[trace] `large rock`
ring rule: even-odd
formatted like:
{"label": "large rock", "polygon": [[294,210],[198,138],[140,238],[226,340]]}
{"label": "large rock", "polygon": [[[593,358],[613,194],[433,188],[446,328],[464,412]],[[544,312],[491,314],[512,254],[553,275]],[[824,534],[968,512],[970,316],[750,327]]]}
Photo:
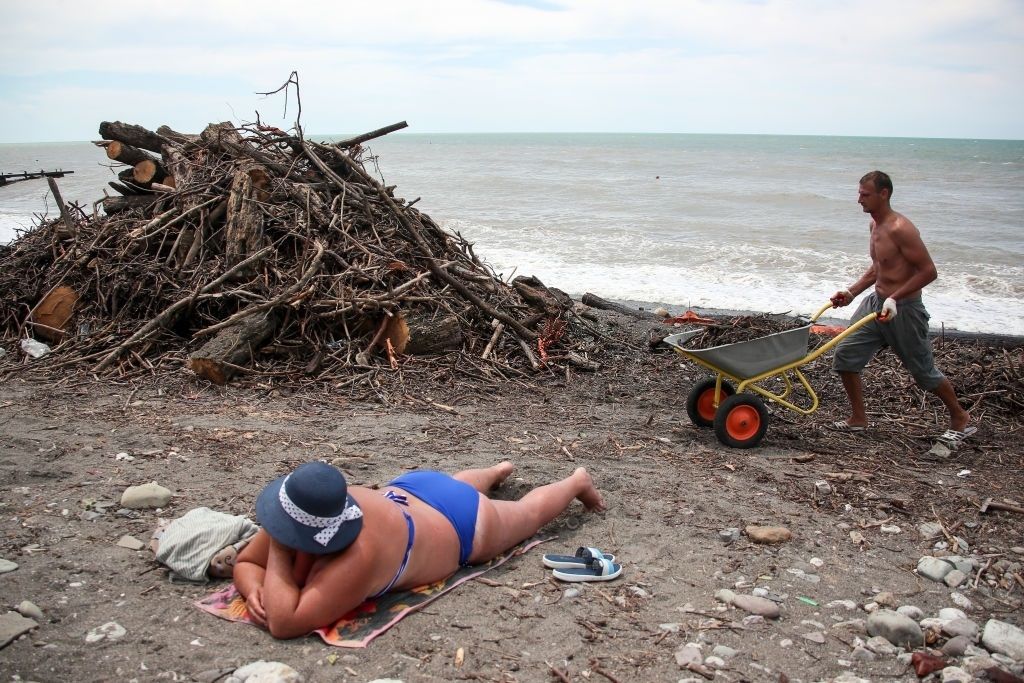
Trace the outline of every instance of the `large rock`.
{"label": "large rock", "polygon": [[173,494],[170,490],[153,481],[147,484],[128,487],[121,496],[121,507],[132,509],[159,508],[166,506]]}
{"label": "large rock", "polygon": [[924,636],[920,626],[912,619],[889,609],[880,609],[869,616],[867,620],[867,627],[869,635],[883,637],[892,644],[909,649],[924,645]]}
{"label": "large rock", "polygon": [[15,612],[8,612],[0,617],[0,648],[2,648],[23,634],[38,626],[37,622],[32,619],[27,618]]}
{"label": "large rock", "polygon": [[979,629],[978,625],[972,620],[964,618],[958,618],[944,623],[941,628],[942,633],[950,637],[963,636],[967,638],[972,642],[976,641],[978,635]]}
{"label": "large rock", "polygon": [[774,602],[768,599],[754,596],[753,595],[736,595],[732,602],[733,605],[749,613],[758,615],[770,619],[778,619],[781,613],[778,605]]}
{"label": "large rock", "polygon": [[929,556],[924,556],[919,561],[917,567],[917,574],[934,581],[942,581],[946,575],[956,568],[953,564],[942,559]]}
{"label": "large rock", "polygon": [[985,625],[981,641],[983,646],[991,652],[1003,654],[1019,661],[1024,660],[1024,630],[1011,624],[994,619],[990,619]]}
{"label": "large rock", "polygon": [[18,564],[12,561],[0,558],[0,574],[8,573],[17,569],[18,568]]}
{"label": "large rock", "polygon": [[771,544],[776,544],[786,542],[792,538],[792,533],[788,528],[780,526],[768,526],[748,525],[745,529],[746,534],[754,543]]}

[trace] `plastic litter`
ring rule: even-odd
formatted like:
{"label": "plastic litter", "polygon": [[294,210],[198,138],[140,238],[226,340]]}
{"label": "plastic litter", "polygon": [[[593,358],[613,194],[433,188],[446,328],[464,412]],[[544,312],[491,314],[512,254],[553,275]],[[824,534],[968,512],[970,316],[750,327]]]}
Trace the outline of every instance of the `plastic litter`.
{"label": "plastic litter", "polygon": [[26,338],[21,340],[20,346],[23,352],[30,356],[30,357],[38,359],[46,355],[51,351],[50,347],[46,344],[30,338]]}

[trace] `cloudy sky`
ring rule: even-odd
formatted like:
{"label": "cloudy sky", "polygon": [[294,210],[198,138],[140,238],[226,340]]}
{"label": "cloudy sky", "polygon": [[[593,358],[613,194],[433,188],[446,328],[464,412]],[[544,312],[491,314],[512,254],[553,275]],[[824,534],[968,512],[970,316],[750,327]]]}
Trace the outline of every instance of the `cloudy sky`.
{"label": "cloudy sky", "polygon": [[167,2],[0,0],[0,142],[95,139],[98,121],[112,119],[195,132],[213,120],[253,121],[256,115],[283,128],[294,120],[294,105],[284,118],[282,96],[264,98],[254,93],[277,88],[293,69],[300,73],[304,129],[313,134],[360,132],[407,119],[413,132],[572,131],[817,134],[1024,139],[1024,0],[899,0],[892,2],[805,0],[388,0],[369,2],[171,0]]}

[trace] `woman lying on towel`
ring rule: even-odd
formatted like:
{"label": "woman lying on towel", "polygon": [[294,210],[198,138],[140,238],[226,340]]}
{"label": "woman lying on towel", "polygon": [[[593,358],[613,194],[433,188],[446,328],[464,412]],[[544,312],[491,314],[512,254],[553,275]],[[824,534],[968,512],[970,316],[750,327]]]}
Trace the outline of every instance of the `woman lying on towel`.
{"label": "woman lying on towel", "polygon": [[578,498],[590,511],[604,511],[605,505],[588,472],[582,467],[565,479],[532,490],[518,501],[491,500],[484,494],[505,480],[514,468],[508,461],[489,468],[461,471],[453,476],[433,471],[413,471],[396,478],[380,490],[358,487],[348,488],[341,472],[326,463],[310,462],[266,486],[257,499],[256,516],[262,529],[238,557],[233,576],[237,589],[245,598],[249,613],[278,638],[294,638],[335,621],[369,598],[442,580],[464,565],[487,562],[534,534]]}

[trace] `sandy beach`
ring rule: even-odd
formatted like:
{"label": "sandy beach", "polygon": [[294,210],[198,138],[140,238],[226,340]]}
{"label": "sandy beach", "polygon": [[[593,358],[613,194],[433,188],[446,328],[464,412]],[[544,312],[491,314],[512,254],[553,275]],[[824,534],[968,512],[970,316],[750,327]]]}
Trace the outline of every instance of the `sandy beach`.
{"label": "sandy beach", "polygon": [[[846,671],[867,680],[918,680],[896,653],[865,649],[867,609],[914,605],[928,618],[958,605],[981,628],[992,618],[1020,625],[1023,516],[1008,512],[978,512],[979,500],[1018,497],[1024,483],[1019,421],[982,432],[946,462],[924,459],[937,407],[930,398],[913,414],[885,417],[892,406],[875,405],[877,428],[864,434],[835,436],[822,426],[842,413],[838,383],[824,365],[813,373],[825,407],[809,419],[775,411],[770,435],[758,450],[732,450],[688,422],[682,401],[701,373],[674,354],[646,351],[649,324],[601,312],[608,329],[634,344],[603,353],[600,372],[438,382],[413,360],[400,372],[379,374],[375,384],[298,390],[254,376],[220,389],[179,372],[123,383],[81,377],[52,383],[15,369],[0,386],[2,505],[0,557],[19,566],[0,578],[8,609],[27,599],[44,613],[37,627],[3,649],[0,672],[35,681],[219,680],[238,665],[261,659],[288,663],[308,681],[520,681],[573,680],[674,681],[698,676],[678,664],[688,642],[698,645],[716,680],[832,680]],[[360,650],[332,649],[313,637],[280,642],[253,627],[223,622],[194,608],[193,602],[218,586],[171,583],[147,549],[135,551],[115,545],[125,534],[146,541],[159,518],[173,518],[199,505],[252,517],[255,495],[267,480],[312,458],[334,462],[354,484],[373,484],[411,468],[463,469],[511,459],[518,469],[497,495],[511,498],[582,465],[592,472],[610,507],[604,514],[587,514],[578,504],[544,531],[552,540],[442,597]],[[620,557],[625,574],[614,582],[571,586],[557,583],[540,562],[541,553],[595,545]],[[964,540],[980,569],[956,590],[914,573],[919,559],[950,537]],[[782,609],[780,620],[760,620],[714,599],[720,588],[745,593],[763,587]],[[174,490],[172,502],[163,510],[117,511],[124,488],[151,480]],[[756,545],[744,534],[727,544],[719,532],[751,525],[785,525],[794,537],[781,545]],[[86,634],[111,621],[125,628],[123,638],[86,644]],[[938,537],[926,537],[918,527],[941,522]],[[865,378],[870,383],[889,371],[884,363]],[[459,354],[441,362],[457,369]]]}

